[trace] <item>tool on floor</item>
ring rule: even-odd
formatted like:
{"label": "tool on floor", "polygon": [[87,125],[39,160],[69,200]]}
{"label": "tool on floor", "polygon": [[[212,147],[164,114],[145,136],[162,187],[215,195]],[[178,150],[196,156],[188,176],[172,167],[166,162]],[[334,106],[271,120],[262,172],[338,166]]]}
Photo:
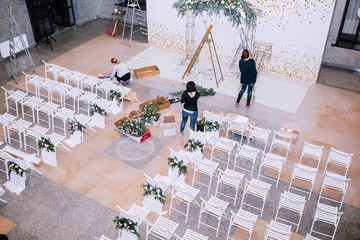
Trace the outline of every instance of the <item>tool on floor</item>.
{"label": "tool on floor", "polygon": [[10,77],[16,78],[16,84],[18,84],[18,76],[16,60],[16,50],[15,48],[18,43],[15,43],[15,37],[18,37],[18,41],[20,40],[22,47],[26,54],[30,65],[34,73],[35,72],[38,76],[38,73],[30,53],[28,49],[28,45],[25,42],[23,38],[15,18],[12,14],[12,11],[10,6],[8,6],[8,18],[9,22],[8,29],[9,38],[10,64],[9,63],[10,69],[9,67]]}
{"label": "tool on floor", "polygon": [[[212,25],[210,25],[206,31],[203,38],[200,43],[195,53],[186,70],[182,78],[182,81],[186,75],[189,75],[193,67],[196,62],[203,47],[206,42],[208,43],[210,56],[214,72],[215,79],[217,87],[219,82],[224,80],[219,60],[216,50],[215,45],[211,31],[212,27]],[[212,49],[213,47],[214,54],[216,57],[218,68],[220,72],[220,77],[218,80],[216,73],[216,69],[212,53]]]}
{"label": "tool on floor", "polygon": [[[124,37],[124,35],[126,27],[130,27],[130,47],[131,45],[132,37],[133,33],[140,31],[143,35],[147,36],[147,25],[145,17],[142,14],[140,6],[138,0],[128,0],[125,17],[123,30],[122,35],[122,40]],[[140,27],[140,29],[135,31],[134,30],[134,21],[135,19]],[[128,9],[132,8],[132,13],[131,15],[129,14],[131,10]],[[130,22],[132,23],[130,25],[129,21]],[[131,19],[127,18],[131,17]]]}

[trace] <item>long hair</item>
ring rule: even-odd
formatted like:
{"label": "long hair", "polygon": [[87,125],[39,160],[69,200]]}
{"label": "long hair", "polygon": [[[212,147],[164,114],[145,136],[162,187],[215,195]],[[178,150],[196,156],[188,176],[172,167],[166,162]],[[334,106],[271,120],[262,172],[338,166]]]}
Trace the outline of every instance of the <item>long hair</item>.
{"label": "long hair", "polygon": [[242,52],[241,59],[242,60],[249,58],[249,53],[248,49],[244,49]]}

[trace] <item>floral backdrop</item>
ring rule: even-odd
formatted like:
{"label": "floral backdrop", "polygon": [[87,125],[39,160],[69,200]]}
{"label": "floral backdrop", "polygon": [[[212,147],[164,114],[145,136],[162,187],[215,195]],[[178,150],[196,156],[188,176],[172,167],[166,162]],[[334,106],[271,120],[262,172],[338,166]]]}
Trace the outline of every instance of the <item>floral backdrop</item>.
{"label": "floral backdrop", "polygon": [[[261,15],[257,17],[257,22],[255,34],[255,40],[266,42],[273,44],[271,60],[265,66],[265,70],[281,75],[295,78],[309,82],[316,82],[318,75],[334,8],[335,0],[321,0],[317,1],[307,0],[281,1],[282,0],[249,0],[255,7],[261,10]],[[149,42],[154,43],[159,46],[181,51],[185,51],[185,36],[186,16],[182,17],[173,7],[175,0],[147,0],[147,18],[148,24]],[[195,49],[201,40],[206,30],[210,24],[213,24],[212,32],[220,60],[227,62],[231,61],[241,41],[239,32],[241,27],[246,25],[234,26],[227,17],[221,14],[209,16],[206,14],[195,16]],[[208,49],[206,45],[200,55],[208,56]]]}

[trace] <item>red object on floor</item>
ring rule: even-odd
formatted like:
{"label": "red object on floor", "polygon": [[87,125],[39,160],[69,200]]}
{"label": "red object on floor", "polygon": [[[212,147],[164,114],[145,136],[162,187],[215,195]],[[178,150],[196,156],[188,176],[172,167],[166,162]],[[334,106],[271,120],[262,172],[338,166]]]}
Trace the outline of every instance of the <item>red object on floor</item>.
{"label": "red object on floor", "polygon": [[110,29],[106,31],[107,34],[112,35],[113,31],[113,30]]}

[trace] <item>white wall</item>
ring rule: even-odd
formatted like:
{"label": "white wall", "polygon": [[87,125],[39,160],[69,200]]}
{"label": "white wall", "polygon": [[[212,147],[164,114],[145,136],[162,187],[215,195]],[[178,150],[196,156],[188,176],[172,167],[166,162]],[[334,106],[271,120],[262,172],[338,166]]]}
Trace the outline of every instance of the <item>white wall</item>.
{"label": "white wall", "polygon": [[[306,0],[290,1],[264,0],[257,1],[252,0],[255,6],[262,10],[262,16],[258,18],[255,39],[261,41],[268,42],[273,44],[273,48],[271,61],[267,64],[265,70],[273,72],[281,75],[288,76],[311,82],[315,82],[317,78],[319,71],[329,28],[335,0],[311,1]],[[177,15],[177,11],[171,7],[176,0],[147,0],[147,13],[148,21],[149,41],[163,47],[184,51],[185,47],[185,32],[186,16],[182,17]],[[198,44],[209,25],[213,23],[213,28],[212,33],[214,37],[217,50],[222,61],[230,62],[234,55],[237,48],[240,43],[239,28],[233,26],[225,16],[212,16],[202,15],[195,18],[196,29],[195,46]]]}

